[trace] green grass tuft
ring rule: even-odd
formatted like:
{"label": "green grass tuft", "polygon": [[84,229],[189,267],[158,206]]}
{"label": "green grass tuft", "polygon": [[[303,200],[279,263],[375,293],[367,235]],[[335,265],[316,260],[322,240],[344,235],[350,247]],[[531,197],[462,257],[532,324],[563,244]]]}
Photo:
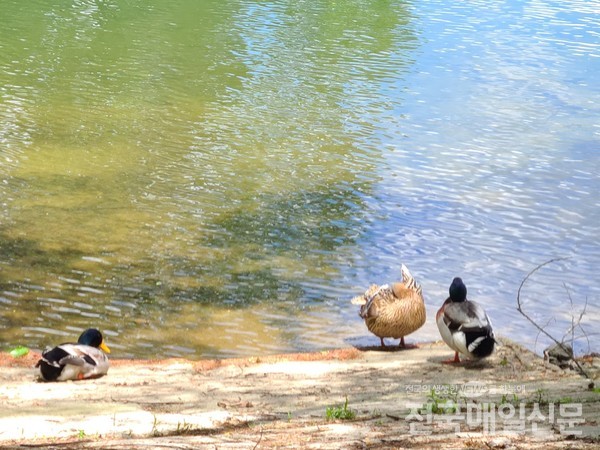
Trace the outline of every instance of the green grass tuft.
{"label": "green grass tuft", "polygon": [[353,420],[356,416],[356,412],[348,408],[348,400],[347,396],[345,402],[343,406],[327,407],[326,410],[326,416],[327,420]]}
{"label": "green grass tuft", "polygon": [[459,394],[450,388],[446,391],[439,393],[436,389],[432,388],[428,394],[426,403],[424,403],[420,411],[421,414],[433,413],[434,414],[452,414],[461,411],[460,401],[464,401]]}

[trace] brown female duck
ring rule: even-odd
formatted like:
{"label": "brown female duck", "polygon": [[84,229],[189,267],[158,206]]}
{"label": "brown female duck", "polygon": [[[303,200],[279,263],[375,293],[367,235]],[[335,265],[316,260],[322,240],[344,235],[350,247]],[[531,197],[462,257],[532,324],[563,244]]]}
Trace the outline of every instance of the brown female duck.
{"label": "brown female duck", "polygon": [[371,285],[364,294],[353,298],[351,303],[361,305],[359,316],[364,319],[368,330],[380,338],[382,347],[385,347],[384,338],[388,337],[400,340],[399,347],[406,347],[404,337],[420,328],[426,321],[426,312],[421,287],[411,274],[406,266],[402,264],[401,269],[402,281],[391,284],[379,285]]}

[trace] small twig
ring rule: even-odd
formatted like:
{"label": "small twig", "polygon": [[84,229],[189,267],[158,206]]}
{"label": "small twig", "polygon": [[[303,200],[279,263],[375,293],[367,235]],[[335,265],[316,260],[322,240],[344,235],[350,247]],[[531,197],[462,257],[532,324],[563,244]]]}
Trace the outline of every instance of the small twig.
{"label": "small twig", "polygon": [[588,303],[588,297],[586,296],[584,307],[582,311],[578,320],[578,325],[579,329],[583,332],[586,338],[588,346],[588,351],[590,351],[590,344],[589,337],[581,324],[581,322],[582,318],[586,311]]}
{"label": "small twig", "polygon": [[[543,329],[547,328],[550,323],[554,321],[555,323],[556,321],[557,320],[553,317],[550,317],[547,322],[541,327],[539,327]],[[538,331],[534,344],[534,348],[537,348],[538,340],[539,337],[541,333],[541,331]]]}
{"label": "small twig", "polygon": [[263,427],[261,426],[259,438],[254,447],[253,446],[253,450],[256,450],[262,439],[263,435]]}
{"label": "small twig", "polygon": [[[571,346],[574,347],[574,341],[582,337],[585,337],[588,344],[588,352],[590,347],[589,338],[585,330],[581,324],[583,317],[586,312],[588,303],[588,297],[586,296],[585,302],[582,310],[576,321],[575,316],[571,313],[571,326],[566,332],[563,338],[564,339],[570,332],[571,336]],[[565,283],[563,283],[571,304],[571,310],[573,313],[573,301],[569,290]],[[579,328],[584,335],[575,337],[575,328]]]}
{"label": "small twig", "polygon": [[548,261],[539,265],[527,274],[527,275],[522,281],[519,287],[517,294],[517,309],[530,323],[534,325],[539,332],[545,335],[557,344],[560,345],[563,344],[552,336],[541,327],[530,317],[523,311],[520,295],[523,287],[525,283],[533,274],[546,265],[550,264],[550,263],[566,259],[567,258],[556,258]]}
{"label": "small twig", "polygon": [[[528,315],[524,311],[522,307],[521,298],[521,291],[524,285],[529,278],[536,272],[543,267],[549,264],[554,262],[569,259],[567,258],[554,258],[543,263],[539,265],[529,272],[526,276],[522,281],[519,287],[517,294],[517,311],[521,313],[538,331],[546,336],[562,348],[564,348],[563,343],[564,342],[560,342],[546,331],[543,327],[541,327]],[[578,362],[573,358],[573,361],[577,367],[580,374],[589,379],[589,376]]]}
{"label": "small twig", "polygon": [[[572,297],[568,288],[564,282],[563,281],[563,285],[567,293],[570,302],[571,312],[571,330],[570,328],[571,336],[571,347],[573,350],[574,346],[574,338],[575,322],[575,318],[573,314],[573,307],[574,309],[573,301]],[[563,340],[569,332],[568,330],[567,333],[563,336]]]}

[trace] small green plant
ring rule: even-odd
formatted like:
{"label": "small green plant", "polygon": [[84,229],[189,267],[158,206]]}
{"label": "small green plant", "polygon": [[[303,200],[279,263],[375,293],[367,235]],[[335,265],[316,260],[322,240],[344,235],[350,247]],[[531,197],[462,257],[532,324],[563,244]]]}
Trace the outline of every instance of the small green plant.
{"label": "small green plant", "polygon": [[439,414],[452,414],[460,411],[460,400],[458,393],[454,389],[449,389],[442,394],[438,393],[433,387],[428,395],[426,403],[424,403],[420,413],[424,414],[428,413]]}
{"label": "small green plant", "polygon": [[156,415],[152,416],[154,417],[152,429],[152,435],[156,437],[160,436],[160,433],[158,429],[158,419]]}
{"label": "small green plant", "polygon": [[194,430],[193,426],[185,421],[185,418],[183,422],[184,423],[178,422],[177,424],[177,428],[173,434],[176,435],[184,435],[191,434]]}
{"label": "small green plant", "polygon": [[348,408],[348,398],[346,397],[343,407],[338,406],[332,407],[326,407],[326,416],[327,420],[351,420],[355,418],[357,414],[353,410]]}
{"label": "small green plant", "polygon": [[538,388],[533,394],[531,398],[527,401],[526,405],[529,406],[534,406],[532,405],[537,404],[540,406],[544,406],[549,404],[549,402],[546,389]]}
{"label": "small green plant", "polygon": [[520,403],[520,399],[516,393],[513,393],[511,397],[509,394],[503,394],[501,398],[500,405],[506,404],[510,404],[511,405],[516,406]]}
{"label": "small green plant", "polygon": [[501,361],[500,360],[500,365],[503,366],[503,367],[508,365],[508,361],[506,356],[505,355]]}
{"label": "small green plant", "polygon": [[492,406],[492,404],[488,402],[485,402],[481,404],[482,406],[482,411],[485,412],[491,412]]}
{"label": "small green plant", "polygon": [[86,434],[84,430],[82,429],[81,428],[78,432],[78,439],[84,439],[86,436]]}
{"label": "small green plant", "polygon": [[595,387],[591,389],[593,390],[592,391],[595,393],[596,393],[600,394],[600,387]]}
{"label": "small green plant", "polygon": [[10,351],[9,354],[14,358],[19,358],[25,356],[29,353],[29,349],[27,347],[19,345]]}
{"label": "small green plant", "polygon": [[540,388],[534,392],[534,401],[539,404],[542,405],[547,405],[549,402],[547,394],[547,390]]}

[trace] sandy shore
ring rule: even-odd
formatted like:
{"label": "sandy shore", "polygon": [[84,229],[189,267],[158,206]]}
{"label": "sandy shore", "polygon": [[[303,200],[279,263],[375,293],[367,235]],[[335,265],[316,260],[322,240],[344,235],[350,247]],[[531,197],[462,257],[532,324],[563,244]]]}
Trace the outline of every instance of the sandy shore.
{"label": "sandy shore", "polygon": [[[563,371],[515,344],[505,341],[503,346],[488,360],[450,365],[440,363],[453,355],[442,343],[423,344],[417,349],[341,349],[324,352],[217,361],[192,361],[175,359],[158,361],[113,360],[109,374],[103,378],[76,382],[46,383],[37,381],[33,366],[39,355],[33,353],[17,360],[5,354],[0,357],[0,447],[7,448],[171,448],[185,449],[190,448],[317,448],[321,449],[446,448],[600,448],[600,392],[597,372],[592,372],[592,380],[584,378],[571,371]],[[347,398],[347,408],[356,416],[352,419],[326,419],[326,411],[340,414]],[[461,405],[456,412],[449,408],[450,400]],[[588,364],[598,366],[598,359],[589,358]]]}

